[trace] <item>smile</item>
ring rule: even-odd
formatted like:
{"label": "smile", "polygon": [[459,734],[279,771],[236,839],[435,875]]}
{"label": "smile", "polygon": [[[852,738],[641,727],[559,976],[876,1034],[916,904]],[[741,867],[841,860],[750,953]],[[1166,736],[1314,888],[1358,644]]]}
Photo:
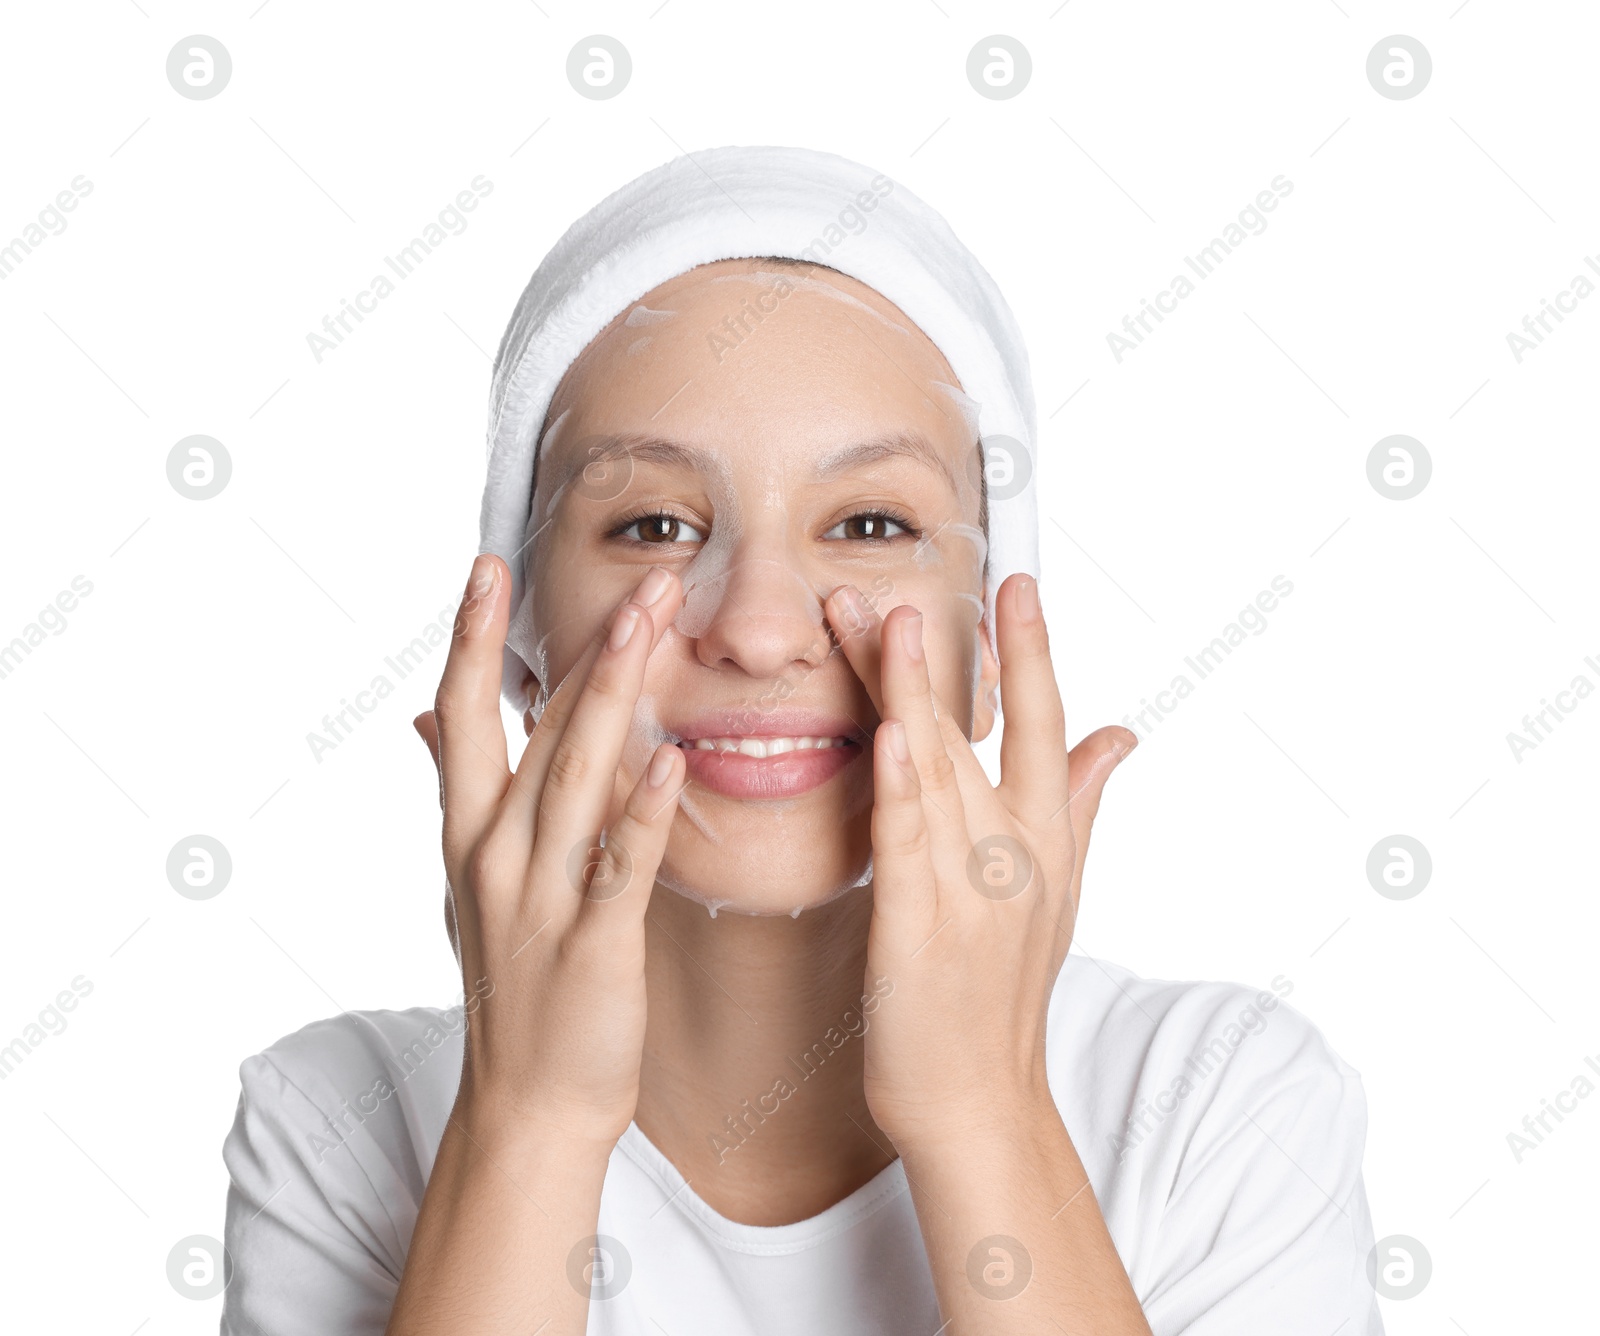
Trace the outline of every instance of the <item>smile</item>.
{"label": "smile", "polygon": [[685,755],[688,781],[728,798],[746,801],[790,799],[811,792],[842,774],[869,753],[870,728],[836,710],[807,709],[790,704],[763,712],[756,732],[750,707],[706,711],[691,719],[665,721]]}
{"label": "smile", "polygon": [[758,759],[780,755],[795,751],[818,750],[852,745],[850,738],[839,736],[774,736],[768,737],[728,736],[724,737],[704,737],[680,744],[687,749],[725,753],[734,753]]}

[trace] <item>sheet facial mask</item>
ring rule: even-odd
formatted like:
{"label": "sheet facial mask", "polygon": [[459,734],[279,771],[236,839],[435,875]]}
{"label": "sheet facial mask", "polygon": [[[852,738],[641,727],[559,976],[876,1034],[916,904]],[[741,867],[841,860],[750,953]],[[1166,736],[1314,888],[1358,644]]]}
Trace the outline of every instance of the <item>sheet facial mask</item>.
{"label": "sheet facial mask", "polygon": [[[696,518],[697,541],[678,557],[661,556],[682,581],[683,600],[654,654],[622,758],[619,798],[631,790],[657,746],[686,742],[681,729],[704,709],[718,712],[718,748],[737,738],[783,738],[797,732],[783,720],[794,706],[835,710],[849,700],[867,782],[856,782],[829,807],[830,830],[870,823],[870,738],[877,719],[837,641],[851,629],[829,626],[823,601],[842,583],[855,585],[879,617],[901,602],[914,602],[931,621],[957,622],[976,646],[986,541],[976,526],[945,518],[913,541],[871,542],[848,538],[821,539],[796,516],[809,506],[828,518],[851,504],[807,502],[811,463],[802,458],[752,470],[752,459],[767,459],[766,451],[701,449],[698,483],[710,522]],[[798,904],[742,897],[737,888],[773,880],[773,850],[816,854],[815,838],[786,828],[814,816],[815,794],[742,801],[690,781],[678,795],[678,818],[657,880],[715,913],[793,915],[871,882],[870,844]],[[656,505],[656,478],[622,469],[596,483],[573,474],[558,483],[536,513],[530,595],[518,610],[508,640],[544,683],[550,683],[550,646],[574,620],[551,616],[561,598],[539,599],[539,543],[563,543],[562,512],[627,515]],[[715,656],[772,641],[785,647],[758,673],[753,649],[739,666],[716,666]],[[644,570],[634,557],[605,596],[607,609],[626,596]],[[715,888],[687,868],[709,864],[719,872]],[[699,765],[727,765],[720,757],[697,757]],[[547,436],[562,441],[560,418]],[[614,499],[608,494],[624,476],[628,480]],[[852,521],[849,514],[830,531],[843,531]],[[900,526],[877,517],[879,531]]]}
{"label": "sheet facial mask", "polygon": [[[624,801],[662,742],[685,747],[690,770],[658,881],[717,913],[796,914],[871,881],[871,741],[878,714],[826,615],[823,602],[840,584],[853,584],[879,618],[903,601],[923,611],[931,659],[959,644],[964,692],[977,684],[987,542],[975,523],[981,486],[974,400],[928,371],[921,334],[823,281],[761,272],[708,277],[712,298],[634,305],[596,342],[594,386],[612,385],[623,356],[646,377],[670,344],[638,348],[637,339],[677,340],[678,370],[657,389],[665,409],[625,432],[596,430],[608,422],[603,388],[557,410],[539,444],[540,472],[524,536],[525,590],[506,641],[539,680],[535,717],[606,616],[629,595],[653,560],[678,574],[684,596],[650,661],[619,768],[615,800]],[[775,295],[778,281],[792,286],[781,301],[826,300],[838,342],[824,353],[842,366],[836,401],[828,378],[773,379],[772,367],[796,327]],[[877,412],[873,384],[895,383],[903,410]],[[760,391],[750,390],[751,357],[768,358]]]}
{"label": "sheet facial mask", "polygon": [[747,330],[777,309],[777,305],[797,291],[841,303],[849,308],[854,316],[873,321],[903,335],[908,333],[906,327],[875,308],[821,279],[799,276],[794,271],[758,270],[718,275],[707,280],[713,284],[737,284],[759,288],[762,293],[753,301],[747,299],[728,318],[729,327],[735,332]]}

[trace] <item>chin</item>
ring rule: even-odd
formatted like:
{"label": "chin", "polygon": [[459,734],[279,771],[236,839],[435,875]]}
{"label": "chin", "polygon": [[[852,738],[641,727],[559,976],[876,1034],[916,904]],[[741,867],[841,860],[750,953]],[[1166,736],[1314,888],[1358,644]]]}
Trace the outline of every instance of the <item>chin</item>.
{"label": "chin", "polygon": [[759,804],[768,811],[740,821],[711,823],[691,808],[679,811],[656,881],[659,886],[704,906],[714,916],[723,911],[740,915],[796,917],[805,910],[817,908],[871,881],[870,808],[855,820],[825,824],[799,819],[799,811],[773,811],[768,804]]}

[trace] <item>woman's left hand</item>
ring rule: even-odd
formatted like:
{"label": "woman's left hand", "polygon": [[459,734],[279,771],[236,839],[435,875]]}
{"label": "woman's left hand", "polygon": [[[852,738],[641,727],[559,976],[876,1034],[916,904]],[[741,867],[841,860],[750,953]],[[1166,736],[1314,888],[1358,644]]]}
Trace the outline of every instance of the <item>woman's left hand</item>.
{"label": "woman's left hand", "polygon": [[864,1038],[865,1094],[874,1120],[902,1151],[919,1139],[941,1141],[992,1122],[996,1109],[1052,1108],[1045,1070],[1046,1012],[1052,989],[1071,942],[1091,829],[1108,775],[1138,740],[1126,727],[1101,727],[1067,752],[1063,709],[1034,578],[1014,573],[996,593],[1004,722],[999,785],[991,784],[959,724],[932,689],[921,638],[922,616],[912,605],[895,606],[881,622],[850,585],[833,592],[827,605],[846,657],[868,688],[882,720],[874,738],[873,896],[866,986],[884,997]]}

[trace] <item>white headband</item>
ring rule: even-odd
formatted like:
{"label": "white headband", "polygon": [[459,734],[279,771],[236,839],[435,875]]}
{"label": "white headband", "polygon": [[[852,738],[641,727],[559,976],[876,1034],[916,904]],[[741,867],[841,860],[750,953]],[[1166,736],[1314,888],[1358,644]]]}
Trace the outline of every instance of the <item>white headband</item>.
{"label": "white headband", "polygon": [[[988,625],[995,626],[995,594],[1000,582],[1016,570],[1038,575],[1038,521],[1035,487],[1035,405],[1027,354],[1019,326],[994,281],[936,211],[887,176],[841,156],[797,147],[726,146],[676,158],[626,183],[573,223],[541,262],[523,292],[497,351],[490,398],[487,477],[480,517],[480,550],[505,558],[512,574],[512,614],[523,605],[538,434],[559,381],[586,346],[623,310],[666,281],[705,263],[742,257],[780,256],[827,265],[863,282],[904,311],[946,358],[966,395],[978,403],[989,486]],[[523,658],[506,646],[502,696],[520,711],[526,703],[515,694]]]}

